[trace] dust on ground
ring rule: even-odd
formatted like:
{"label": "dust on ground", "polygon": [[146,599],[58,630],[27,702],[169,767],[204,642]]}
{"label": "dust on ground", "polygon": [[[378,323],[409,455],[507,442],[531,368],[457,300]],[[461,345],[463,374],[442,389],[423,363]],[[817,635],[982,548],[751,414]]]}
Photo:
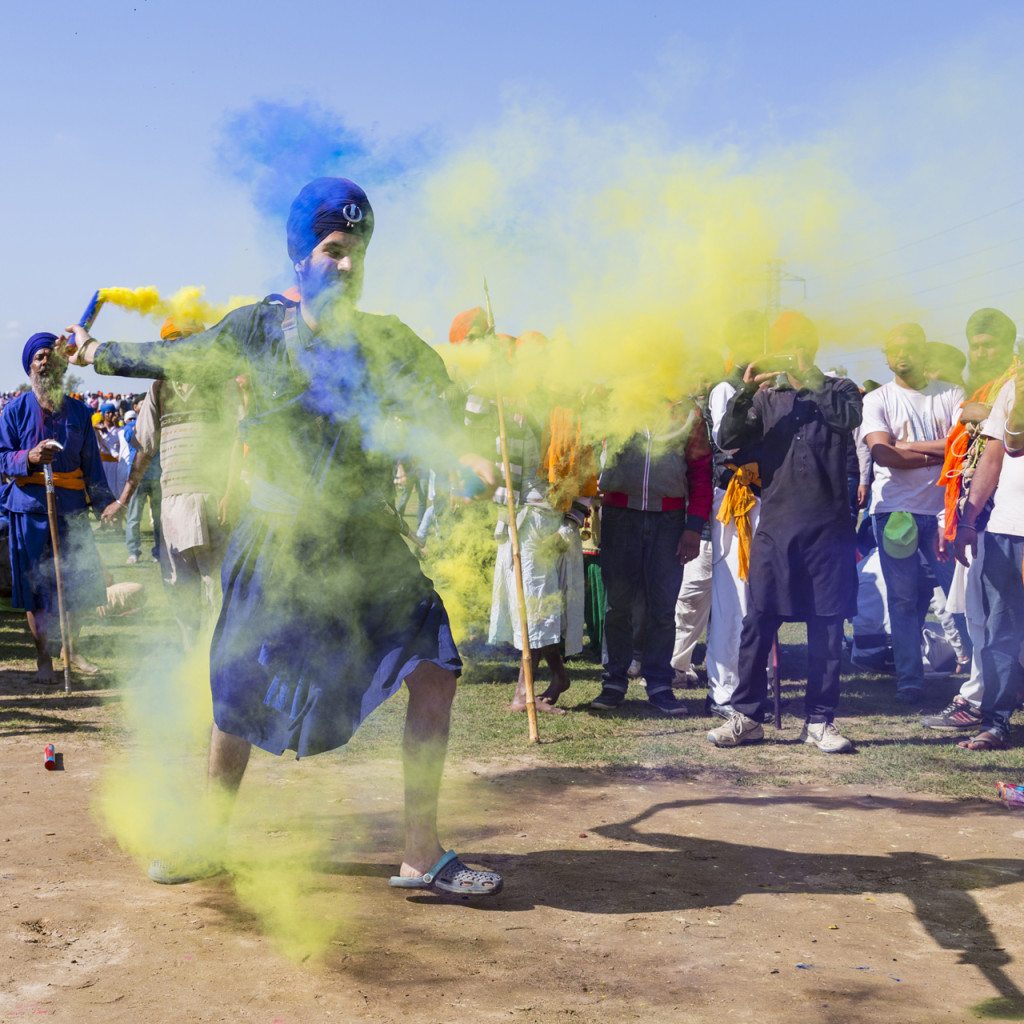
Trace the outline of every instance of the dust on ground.
{"label": "dust on ground", "polygon": [[0,1022],[42,1018],[88,1024],[230,1021],[294,1024],[332,1020],[352,1022],[524,1021],[922,1022],[1024,1018],[1023,823],[993,802],[948,800],[852,787],[731,788],[678,771],[586,770],[540,765],[526,751],[519,762],[452,765],[442,812],[444,838],[467,858],[503,871],[507,889],[490,903],[471,905],[388,889],[402,825],[400,767],[394,760],[359,763],[345,756],[297,762],[254,756],[241,801],[322,793],[319,823],[328,841],[310,906],[339,923],[323,954],[298,962],[287,957],[224,877],[177,887],[155,886],[106,833],[92,806],[117,734],[81,729],[57,737],[65,771],[48,773],[41,766],[51,699],[37,703],[36,723],[0,736]]}

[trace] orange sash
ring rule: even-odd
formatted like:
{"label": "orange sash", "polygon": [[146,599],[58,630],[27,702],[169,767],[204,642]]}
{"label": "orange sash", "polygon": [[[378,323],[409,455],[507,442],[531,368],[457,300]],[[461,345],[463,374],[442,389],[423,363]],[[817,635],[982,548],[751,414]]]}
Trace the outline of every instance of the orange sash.
{"label": "orange sash", "polygon": [[[85,491],[85,485],[83,472],[81,468],[70,471],[54,471],[53,475],[55,487],[70,490]],[[15,478],[15,483],[22,488],[32,485],[46,486],[44,472],[40,471],[28,475]]]}
{"label": "orange sash", "polygon": [[[947,436],[943,466],[937,485],[945,489],[945,515],[944,536],[947,541],[955,540],[959,517],[959,503],[962,492],[962,479],[968,452],[977,435],[964,423],[957,421]],[[1002,376],[981,386],[971,397],[970,401],[989,405],[1007,380],[1015,375],[1016,366],[1012,365]]]}

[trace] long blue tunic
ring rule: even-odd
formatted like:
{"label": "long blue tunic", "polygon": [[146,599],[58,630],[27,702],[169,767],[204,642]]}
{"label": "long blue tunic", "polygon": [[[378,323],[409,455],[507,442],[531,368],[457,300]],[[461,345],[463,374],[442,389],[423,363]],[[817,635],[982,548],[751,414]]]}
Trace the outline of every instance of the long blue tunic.
{"label": "long blue tunic", "polygon": [[54,413],[43,410],[32,391],[13,398],[0,415],[0,472],[7,480],[0,491],[0,504],[9,515],[12,580],[12,606],[33,611],[57,611],[56,588],[46,507],[45,487],[37,484],[22,486],[13,480],[42,470],[28,465],[28,452],[43,440],[54,439],[65,447],[54,456],[53,469],[59,472],[82,471],[86,490],[56,488],[58,522],[66,600],[70,612],[93,610],[107,600],[103,572],[87,515],[90,506],[97,516],[114,499],[106,483],[89,408],[77,400],[66,396],[60,410]]}
{"label": "long blue tunic", "polygon": [[455,420],[447,376],[437,354],[396,318],[357,313],[329,337],[314,337],[295,310],[282,302],[267,300],[235,311],[212,329],[179,342],[100,345],[94,362],[99,373],[213,382],[246,375],[250,406],[242,428],[252,480],[252,498],[230,540],[222,570],[224,600],[211,648],[211,680],[215,720],[221,729],[278,755],[291,748],[304,757],[345,744],[361,722],[424,660],[458,673],[462,667],[443,604],[401,534],[401,520],[389,507],[395,460],[432,437],[441,438]]}

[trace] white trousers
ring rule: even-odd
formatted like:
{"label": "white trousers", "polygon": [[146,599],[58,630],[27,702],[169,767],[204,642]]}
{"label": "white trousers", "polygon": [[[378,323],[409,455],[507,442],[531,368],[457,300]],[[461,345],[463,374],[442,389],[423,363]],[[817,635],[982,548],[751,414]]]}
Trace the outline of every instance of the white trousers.
{"label": "white trousers", "polygon": [[[711,700],[717,704],[730,704],[739,681],[738,664],[741,631],[749,600],[749,585],[739,578],[739,559],[737,530],[734,522],[724,526],[717,518],[725,493],[723,489],[715,488],[711,522],[712,552],[712,586],[711,613],[708,631],[707,671]],[[760,511],[760,499],[749,514],[753,534],[756,530]]]}
{"label": "white trousers", "polygon": [[969,550],[966,555],[971,563],[966,569],[958,562],[954,574],[962,573],[965,577],[964,590],[964,608],[968,632],[973,648],[970,676],[963,683],[960,690],[960,696],[972,704],[976,708],[980,708],[984,691],[980,661],[980,650],[984,642],[985,618],[981,584],[981,570],[984,545],[978,544],[978,557],[971,562]]}
{"label": "white trousers", "polygon": [[683,577],[675,609],[675,639],[671,665],[677,672],[685,674],[690,670],[694,648],[708,625],[712,601],[712,542],[701,540],[698,557],[684,565]]}

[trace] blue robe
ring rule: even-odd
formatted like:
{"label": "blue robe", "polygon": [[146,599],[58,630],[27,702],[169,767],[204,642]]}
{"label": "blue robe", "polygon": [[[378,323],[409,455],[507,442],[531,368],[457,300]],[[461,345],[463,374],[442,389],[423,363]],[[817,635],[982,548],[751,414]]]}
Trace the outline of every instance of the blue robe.
{"label": "blue robe", "polygon": [[[107,601],[104,576],[88,517],[90,506],[97,516],[114,499],[107,486],[88,406],[67,396],[57,413],[45,412],[32,392],[26,392],[9,402],[0,415],[0,473],[7,478],[23,477],[42,470],[28,465],[28,452],[44,439],[55,439],[65,447],[54,456],[53,469],[59,473],[82,469],[85,491],[57,487],[56,494],[65,596],[69,613],[93,610]],[[56,588],[44,486],[39,484],[22,486],[9,478],[0,491],[0,503],[10,519],[10,553],[12,576],[12,607],[33,611],[57,612]]]}
{"label": "blue robe", "polygon": [[345,744],[361,722],[424,660],[459,674],[461,665],[444,606],[403,537],[400,518],[387,504],[393,492],[394,465],[405,445],[416,446],[416,434],[443,434],[459,417],[440,357],[396,318],[357,313],[330,338],[314,337],[295,310],[280,302],[268,300],[234,311],[212,329],[175,343],[101,344],[94,360],[99,373],[213,383],[247,375],[250,406],[241,429],[249,450],[246,465],[252,476],[252,498],[230,540],[222,569],[223,604],[211,648],[211,686],[217,727],[278,755],[289,749],[304,757]]}

